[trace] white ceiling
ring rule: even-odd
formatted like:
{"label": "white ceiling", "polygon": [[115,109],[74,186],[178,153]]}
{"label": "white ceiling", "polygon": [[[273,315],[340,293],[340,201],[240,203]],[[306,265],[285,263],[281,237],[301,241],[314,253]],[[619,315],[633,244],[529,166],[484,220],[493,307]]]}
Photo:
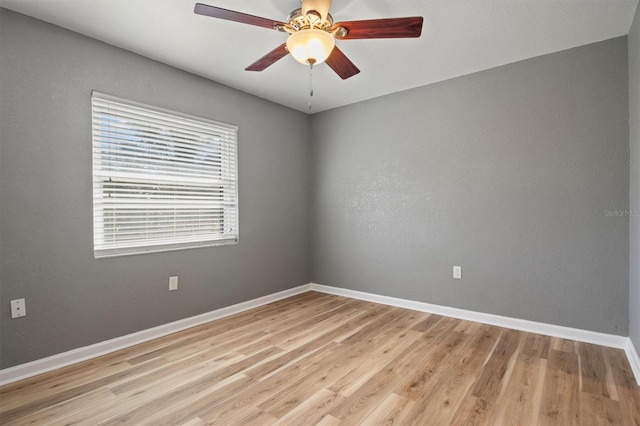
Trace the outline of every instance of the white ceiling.
{"label": "white ceiling", "polygon": [[[352,40],[337,41],[337,45],[361,70],[360,74],[343,81],[324,63],[313,68],[313,113],[479,71],[524,59],[628,34],[638,0],[334,0],[330,10],[335,22],[352,20],[410,16],[424,16],[423,34],[419,39]],[[287,56],[262,72],[245,72],[245,67],[286,40],[286,34],[262,28],[193,14],[194,3],[199,2],[285,22],[287,14],[301,4],[297,0],[0,0],[0,6],[55,24],[232,87],[308,113],[309,69]]]}

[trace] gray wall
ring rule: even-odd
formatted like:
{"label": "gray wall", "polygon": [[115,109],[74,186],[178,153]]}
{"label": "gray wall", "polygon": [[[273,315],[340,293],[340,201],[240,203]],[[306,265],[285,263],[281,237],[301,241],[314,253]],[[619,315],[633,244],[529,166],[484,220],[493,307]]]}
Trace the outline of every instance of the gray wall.
{"label": "gray wall", "polygon": [[632,214],[629,219],[630,223],[630,281],[629,302],[630,320],[629,331],[631,339],[637,351],[640,351],[640,211],[640,7],[637,7],[633,23],[628,37],[629,65],[629,100],[630,146],[631,153],[630,160],[630,210]]}
{"label": "gray wall", "polygon": [[[626,36],[536,58],[314,115],[312,123],[312,282],[524,319],[622,335],[628,334],[629,260],[629,218],[605,216],[605,210],[626,210],[629,205],[628,80]],[[463,280],[452,280],[452,265],[463,266]]]}
{"label": "gray wall", "polygon": [[[310,282],[308,246],[308,143],[305,137],[310,129],[308,116],[51,25],[5,10],[0,10],[0,139],[1,143],[0,198],[1,368],[7,367],[226,306]],[[92,89],[161,107],[239,125],[240,241],[238,245],[94,260],[92,246],[92,204],[90,94]],[[9,299],[26,297],[28,317],[10,320]],[[168,276],[180,275],[180,290],[168,292]]]}

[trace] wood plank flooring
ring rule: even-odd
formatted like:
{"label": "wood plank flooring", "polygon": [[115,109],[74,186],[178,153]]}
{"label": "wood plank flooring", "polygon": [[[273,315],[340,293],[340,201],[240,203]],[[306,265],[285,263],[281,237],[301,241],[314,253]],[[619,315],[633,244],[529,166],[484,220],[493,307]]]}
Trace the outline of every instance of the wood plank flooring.
{"label": "wood plank flooring", "polygon": [[213,424],[272,425],[351,425],[356,424],[443,425],[482,424],[491,425],[640,425],[640,392],[623,351],[593,345],[517,331],[314,292],[309,292],[69,367],[0,387],[0,423],[4,425],[198,425]]}

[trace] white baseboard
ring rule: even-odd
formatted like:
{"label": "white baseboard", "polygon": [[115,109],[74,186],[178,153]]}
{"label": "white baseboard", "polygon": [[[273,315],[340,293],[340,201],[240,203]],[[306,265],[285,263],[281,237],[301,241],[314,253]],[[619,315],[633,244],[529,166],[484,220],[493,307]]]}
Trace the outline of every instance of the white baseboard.
{"label": "white baseboard", "polygon": [[310,283],[262,297],[156,327],[73,350],[9,368],[0,371],[0,386],[106,354],[202,324],[308,291],[315,291],[424,312],[513,329],[590,343],[621,349],[625,352],[639,386],[640,384],[640,358],[630,339],[626,337],[519,319],[397,298],[318,284]]}
{"label": "white baseboard", "polygon": [[625,347],[625,352],[632,370],[637,382],[638,386],[640,386],[640,358],[637,351],[630,338],[629,338]]}
{"label": "white baseboard", "polygon": [[218,319],[235,314],[308,291],[310,290],[310,283],[219,309],[130,334],[76,349],[5,369],[0,370],[0,386],[83,361],[100,356],[122,349]]}
{"label": "white baseboard", "polygon": [[630,364],[634,365],[629,354],[635,354],[635,366],[634,373],[640,384],[640,364],[637,353],[628,337],[596,332],[556,325],[478,312],[438,305],[363,292],[311,283],[311,290],[394,306],[466,320],[539,334],[606,346],[625,350],[630,360]]}

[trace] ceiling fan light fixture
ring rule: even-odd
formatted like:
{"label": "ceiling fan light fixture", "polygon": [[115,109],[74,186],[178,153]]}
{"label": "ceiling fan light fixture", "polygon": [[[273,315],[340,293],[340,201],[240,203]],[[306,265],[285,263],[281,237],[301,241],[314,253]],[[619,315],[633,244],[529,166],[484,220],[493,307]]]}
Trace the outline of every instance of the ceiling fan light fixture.
{"label": "ceiling fan light fixture", "polygon": [[[244,69],[248,71],[262,71],[291,53],[295,60],[305,65],[311,65],[324,62],[343,80],[350,78],[361,72],[335,44],[335,40],[416,38],[421,36],[424,18],[420,16],[359,20],[334,23],[329,10],[332,0],[300,0],[301,7],[292,11],[287,18],[287,22],[283,22],[204,4],[196,3],[193,13],[274,30],[290,34],[286,41]],[[310,80],[312,75],[310,66]]]}
{"label": "ceiling fan light fixture", "polygon": [[335,45],[335,39],[331,34],[325,31],[317,29],[304,29],[290,35],[286,42],[287,48],[289,52],[297,61],[305,65],[310,65],[322,63],[329,57]]}

